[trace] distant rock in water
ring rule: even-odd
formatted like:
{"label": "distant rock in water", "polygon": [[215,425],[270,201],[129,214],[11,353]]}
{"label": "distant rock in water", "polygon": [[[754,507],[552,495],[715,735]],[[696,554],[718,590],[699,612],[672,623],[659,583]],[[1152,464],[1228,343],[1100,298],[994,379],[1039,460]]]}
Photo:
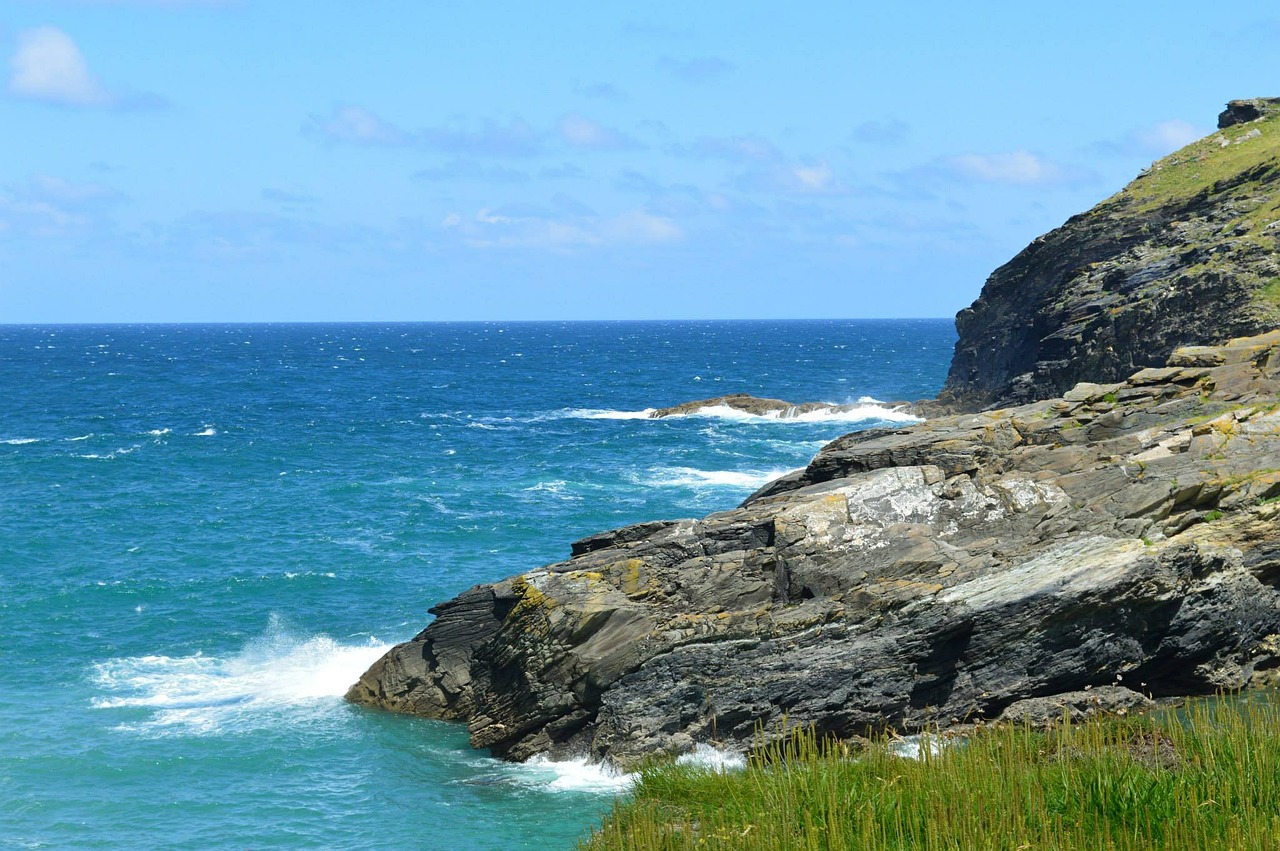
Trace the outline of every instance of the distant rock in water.
{"label": "distant rock in water", "polygon": [[937,410],[976,410],[1055,397],[1081,381],[1114,382],[1143,367],[1159,366],[1177,346],[1220,343],[1235,336],[1261,333],[1280,324],[1280,98],[1232,101],[1218,121],[1222,129],[1156,162],[1122,191],[1038,239],[989,277],[977,301],[957,315],[958,343]]}
{"label": "distant rock in water", "polygon": [[1130,688],[1154,696],[1204,694],[1275,678],[1280,658],[1280,332],[1223,346],[1181,349],[1161,368],[1145,369],[1118,383],[1077,385],[1061,398],[993,412],[942,417],[920,425],[850,434],[827,445],[803,471],[777,480],[737,509],[690,520],[643,524],[583,539],[568,560],[475,588],[431,609],[437,618],[415,638],[388,651],[347,693],[354,703],[467,723],[472,744],[507,758],[590,756],[627,765],[658,751],[686,751],[707,740],[746,744],[761,730],[812,724],[823,735],[853,736],[886,729],[909,732],[980,719],[1043,717],[1146,705]]}
{"label": "distant rock in water", "polygon": [[868,402],[840,405],[822,402],[809,402],[798,404],[776,399],[756,397],[748,394],[738,393],[684,403],[679,405],[654,410],[649,416],[653,418],[694,415],[717,409],[726,409],[750,415],[786,419],[818,413],[840,414],[865,409]]}

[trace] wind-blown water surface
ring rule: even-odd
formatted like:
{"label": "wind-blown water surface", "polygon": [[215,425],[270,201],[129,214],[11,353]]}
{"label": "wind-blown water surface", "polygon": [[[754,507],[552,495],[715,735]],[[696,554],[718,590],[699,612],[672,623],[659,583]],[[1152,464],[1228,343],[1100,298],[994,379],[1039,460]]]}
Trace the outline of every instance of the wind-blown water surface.
{"label": "wind-blown water surface", "polygon": [[[804,465],[823,442],[896,416],[875,401],[930,397],[942,382],[954,337],[949,321],[887,321],[67,327],[0,327],[0,621],[0,846],[43,848],[568,848],[627,781],[581,763],[508,766],[469,749],[463,727],[366,711],[341,702],[341,694],[384,649],[422,629],[429,606],[475,584],[566,557],[572,539],[620,524],[726,510],[775,475]],[[853,414],[782,421],[725,414],[648,420],[649,408],[738,391],[799,401],[867,402]]]}

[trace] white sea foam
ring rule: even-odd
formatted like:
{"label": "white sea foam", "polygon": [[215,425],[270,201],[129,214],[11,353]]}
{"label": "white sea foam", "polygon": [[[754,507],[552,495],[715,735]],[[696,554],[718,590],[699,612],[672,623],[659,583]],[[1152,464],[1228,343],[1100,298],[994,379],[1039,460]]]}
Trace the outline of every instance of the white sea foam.
{"label": "white sea foam", "polygon": [[677,758],[677,764],[692,765],[716,772],[721,773],[745,768],[746,764],[745,757],[740,753],[734,751],[718,749],[710,745],[699,743],[693,752],[683,754]]}
{"label": "white sea foam", "polygon": [[257,729],[282,719],[297,721],[297,715],[338,706],[342,695],[389,646],[372,641],[357,645],[342,645],[326,635],[303,637],[291,634],[274,615],[267,630],[238,652],[225,657],[200,654],[175,657],[154,655],[113,659],[94,665],[92,682],[104,693],[90,701],[95,708],[113,710],[128,708],[151,710],[146,721],[122,725],[127,729],[158,735],[209,735]]}
{"label": "white sea foam", "polygon": [[614,420],[648,419],[656,409],[648,408],[640,411],[628,411],[604,409],[565,409],[554,414],[556,418]]}
{"label": "white sea foam", "polygon": [[640,478],[638,482],[649,486],[670,487],[757,489],[778,477],[794,471],[793,469],[782,468],[767,470],[727,471],[702,470],[689,467],[657,467],[649,470],[647,475]]}
{"label": "white sea foam", "polygon": [[219,432],[212,426],[207,426],[202,430],[195,433],[191,436],[215,436]]}
{"label": "white sea foam", "polygon": [[551,480],[553,481],[540,482],[530,487],[522,489],[527,492],[547,492],[557,494],[563,493],[567,485],[566,480]]}
{"label": "white sea foam", "polygon": [[94,436],[91,432],[90,434],[67,438],[63,439],[67,442],[80,442],[91,438]]}
{"label": "white sea foam", "polygon": [[935,755],[940,754],[944,749],[952,744],[950,740],[945,740],[939,736],[925,733],[894,738],[889,744],[890,751],[897,756],[908,759],[919,760],[924,754]]}
{"label": "white sea foam", "polygon": [[91,453],[79,454],[75,456],[82,459],[95,460],[112,460],[117,457],[131,454],[141,448],[140,444],[129,447],[123,447],[107,453]]}
{"label": "white sea foam", "polygon": [[623,772],[609,765],[581,759],[554,761],[542,756],[536,756],[524,763],[510,767],[512,780],[522,785],[534,786],[541,789],[560,792],[565,791],[615,793],[626,791],[637,781],[639,775]]}
{"label": "white sea foam", "polygon": [[167,428],[162,428],[160,429],[155,429],[145,432],[149,435],[154,436],[161,436],[166,435],[171,433],[171,429]]}
{"label": "white sea foam", "polygon": [[40,442],[41,438],[13,438],[0,440],[0,444],[13,445],[25,445]]}
{"label": "white sea foam", "polygon": [[898,409],[889,407],[870,397],[861,397],[857,402],[847,405],[832,404],[829,408],[798,414],[787,411],[772,411],[761,414],[748,413],[726,405],[706,406],[690,414],[674,416],[706,417],[733,421],[748,422],[810,423],[821,422],[859,423],[876,422],[897,422],[908,423],[921,422],[920,418]]}

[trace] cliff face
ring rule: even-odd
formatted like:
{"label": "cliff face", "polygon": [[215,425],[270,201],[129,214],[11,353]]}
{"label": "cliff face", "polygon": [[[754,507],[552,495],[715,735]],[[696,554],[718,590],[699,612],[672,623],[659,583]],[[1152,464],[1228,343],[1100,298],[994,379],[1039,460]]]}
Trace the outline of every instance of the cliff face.
{"label": "cliff face", "polygon": [[1116,385],[1079,385],[1063,398],[994,412],[944,417],[911,428],[846,435],[823,449],[805,471],[776,481],[735,510],[693,520],[644,524],[580,540],[569,560],[470,590],[432,610],[438,618],[420,634],[379,660],[347,694],[356,703],[468,723],[473,744],[509,758],[586,753],[625,764],[657,749],[687,750],[700,740],[747,742],[759,728],[800,723],[840,736],[1000,716],[1023,700],[1118,683],[1156,694],[1191,694],[1238,687],[1280,662],[1280,502],[1280,337],[1279,333],[1222,347],[1180,350],[1167,368],[1145,370]]}
{"label": "cliff face", "polygon": [[694,520],[646,523],[575,542],[569,560],[474,588],[432,609],[437,618],[415,638],[390,650],[351,687],[347,699],[369,706],[468,723],[472,744],[507,758],[587,754],[626,765],[655,750],[688,750],[701,741],[747,742],[761,729],[810,723],[823,733],[847,737],[885,728],[908,731],[981,718],[1031,718],[1107,694],[1118,705],[1142,699],[1117,683],[1157,695],[1209,693],[1280,674],[1280,332],[1226,341],[1280,325],[1280,102],[1243,101],[1230,104],[1216,133],[1163,160],[1119,194],[1037,241],[991,276],[976,303],[957,318],[960,336],[945,391],[927,411],[1001,409],[937,416],[916,427],[849,434],[824,447],[806,469],[770,483],[737,509]]}
{"label": "cliff face", "polygon": [[1280,259],[1276,255],[1280,229],[1280,99],[1233,101],[1219,119],[1221,130],[1159,161],[1118,194],[1040,238],[989,277],[978,299],[956,317],[959,341],[939,403],[954,410],[974,410],[1059,396],[1080,381],[1118,381],[1138,368],[1161,365],[1175,347],[1263,332],[1280,324]]}

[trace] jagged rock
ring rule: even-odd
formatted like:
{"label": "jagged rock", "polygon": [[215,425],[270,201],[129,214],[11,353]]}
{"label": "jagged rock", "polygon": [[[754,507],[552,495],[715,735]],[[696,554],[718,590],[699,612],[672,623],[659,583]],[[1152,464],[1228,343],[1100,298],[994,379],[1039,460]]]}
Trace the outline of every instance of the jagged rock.
{"label": "jagged rock", "polygon": [[1223,129],[1238,124],[1251,122],[1259,119],[1280,109],[1280,98],[1257,98],[1251,99],[1230,101],[1227,105],[1227,109],[1219,114],[1217,127]]}
{"label": "jagged rock", "polygon": [[1232,101],[1224,115],[1225,128],[1157,162],[1122,191],[1035,241],[989,277],[977,301],[957,315],[958,342],[946,383],[938,401],[919,408],[925,415],[1019,404],[1058,396],[1082,381],[1115,383],[1140,368],[1162,365],[1175,347],[1195,344],[1218,344],[1234,337],[1260,333],[1280,325],[1280,256],[1277,252],[1280,216],[1280,98]]}
{"label": "jagged rock", "polygon": [[740,412],[760,416],[770,416],[784,419],[820,411],[841,412],[854,409],[855,405],[837,405],[821,402],[810,402],[797,404],[775,399],[755,397],[748,394],[736,393],[702,400],[698,400],[658,409],[649,414],[651,418],[659,418],[697,414],[708,409],[727,408]]}
{"label": "jagged rock", "polygon": [[1038,728],[1047,728],[1061,722],[1065,715],[1075,723],[1102,714],[1123,714],[1134,711],[1148,711],[1156,706],[1156,702],[1140,693],[1124,687],[1115,685],[1017,701],[1006,708],[997,720],[1018,724],[1025,724]]}
{"label": "jagged rock", "polygon": [[437,619],[411,641],[390,650],[347,694],[357,703],[468,723],[472,743],[509,759],[586,754],[626,765],[649,753],[711,740],[745,743],[761,728],[810,723],[825,735],[855,736],[888,729],[904,732],[998,717],[1020,701],[1124,683],[1158,696],[1194,694],[1241,686],[1280,665],[1280,339],[1279,333],[1175,352],[1166,367],[1141,371],[1125,381],[1076,386],[1064,397],[997,411],[943,417],[914,427],[858,433],[831,442],[803,471],[773,482],[736,509],[703,518],[643,525],[583,539],[569,560],[475,588],[433,609]]}

